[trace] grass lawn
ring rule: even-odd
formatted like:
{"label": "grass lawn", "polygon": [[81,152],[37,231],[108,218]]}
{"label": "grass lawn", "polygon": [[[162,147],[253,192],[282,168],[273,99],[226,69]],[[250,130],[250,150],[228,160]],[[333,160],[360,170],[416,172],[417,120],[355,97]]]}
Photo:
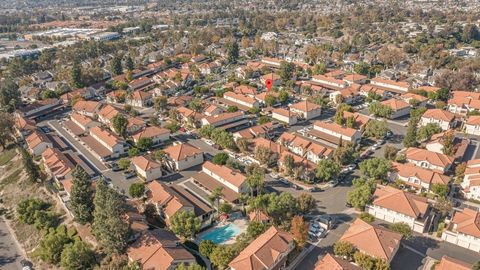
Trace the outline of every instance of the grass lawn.
{"label": "grass lawn", "polygon": [[6,150],[1,153],[0,154],[0,166],[2,166],[8,163],[14,156],[15,158],[16,153],[16,149],[15,148],[11,148]]}

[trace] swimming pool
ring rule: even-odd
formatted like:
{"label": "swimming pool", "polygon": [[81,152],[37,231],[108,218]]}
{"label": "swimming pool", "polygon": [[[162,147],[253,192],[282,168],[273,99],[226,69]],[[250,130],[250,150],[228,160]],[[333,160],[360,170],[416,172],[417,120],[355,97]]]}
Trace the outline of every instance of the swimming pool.
{"label": "swimming pool", "polygon": [[240,228],[235,225],[231,223],[228,223],[230,224],[220,227],[216,228],[211,231],[200,237],[200,240],[210,240],[214,242],[216,244],[221,244],[227,241],[241,233],[241,232]]}

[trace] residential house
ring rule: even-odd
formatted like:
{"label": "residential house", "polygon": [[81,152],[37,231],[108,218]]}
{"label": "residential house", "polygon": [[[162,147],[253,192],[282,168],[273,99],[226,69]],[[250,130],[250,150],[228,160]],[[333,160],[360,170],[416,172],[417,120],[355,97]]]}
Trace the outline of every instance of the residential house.
{"label": "residential house", "polygon": [[72,107],[72,111],[85,116],[93,118],[95,117],[101,106],[101,103],[94,101],[90,101],[78,100]]}
{"label": "residential house", "polygon": [[[463,158],[469,145],[470,145],[470,140],[468,139],[457,137],[455,136],[455,132],[452,130],[448,130],[431,136],[430,141],[427,141],[425,146],[427,150],[438,153],[443,154],[447,154],[457,160],[461,161]],[[451,153],[444,152],[446,139],[448,137],[453,137]]]}
{"label": "residential house", "polygon": [[227,92],[223,94],[223,99],[230,102],[225,102],[229,105],[236,106],[240,109],[243,110],[248,110],[253,108],[257,108],[257,110],[260,106],[260,103],[255,99],[252,97],[246,95],[240,94],[238,94],[234,92]]}
{"label": "residential house", "polygon": [[257,96],[257,89],[254,87],[246,85],[242,85],[235,87],[233,90],[234,93],[242,95],[245,95],[254,98],[256,94]]}
{"label": "residential house", "polygon": [[465,133],[473,135],[480,135],[480,115],[476,115],[474,116],[468,116],[468,117],[464,124],[464,129]]}
{"label": "residential house", "polygon": [[402,100],[401,100],[393,98],[381,102],[381,104],[388,107],[392,109],[392,114],[388,117],[391,119],[395,119],[409,114],[410,112],[410,104]]}
{"label": "residential house", "polygon": [[343,77],[342,80],[346,82],[347,82],[348,85],[359,84],[361,85],[366,83],[368,77],[363,75],[357,74],[353,73],[355,74],[350,74]]}
{"label": "residential house", "polygon": [[418,166],[432,170],[442,173],[449,171],[454,161],[453,158],[441,153],[434,152],[427,150],[418,148],[410,147],[405,150],[405,156],[408,162],[410,162]]}
{"label": "residential house", "polygon": [[282,269],[286,267],[288,256],[295,248],[295,243],[293,237],[290,233],[280,230],[273,226],[272,225],[267,231],[260,235],[254,240],[235,258],[229,263],[230,270],[253,270],[276,269]]}
{"label": "residential house", "polygon": [[111,126],[113,118],[119,113],[120,113],[120,111],[111,105],[108,104],[101,108],[101,109],[98,113],[98,120],[102,123],[108,126]]}
{"label": "residential house", "polygon": [[227,166],[219,165],[213,163],[207,160],[202,167],[202,171],[192,177],[195,183],[200,186],[208,190],[209,193],[214,191],[217,188],[222,188],[222,195],[225,200],[232,203],[238,202],[238,199],[242,193],[248,193],[250,189],[246,181],[246,176],[239,171],[235,171]]}
{"label": "residential house", "polygon": [[132,244],[127,248],[127,255],[130,263],[137,262],[140,264],[141,269],[158,270],[172,270],[177,268],[181,264],[188,265],[196,263],[195,257],[184,248],[180,243],[179,239],[169,231],[162,229],[157,229],[153,230],[147,230],[141,233],[141,236]]}
{"label": "residential house", "polygon": [[406,102],[410,104],[412,104],[418,107],[419,106],[423,107],[427,105],[426,104],[428,100],[429,99],[421,95],[409,92],[409,93],[402,94],[399,98]]}
{"label": "residential house", "polygon": [[313,130],[310,131],[310,134],[314,136],[329,142],[337,144],[341,141],[349,142],[355,144],[359,142],[361,138],[361,133],[359,130],[339,125],[333,122],[315,121],[314,123]]}
{"label": "residential house", "polygon": [[[266,100],[267,96],[272,96],[278,99],[279,95],[279,93],[277,92],[270,91],[266,91],[255,95],[254,98],[260,102],[260,103],[264,105],[266,104]],[[275,104],[272,106],[276,106]]]}
{"label": "residential house", "polygon": [[260,125],[256,125],[252,127],[247,128],[234,133],[233,136],[235,141],[241,138],[248,139],[252,139],[258,137],[262,137],[266,138],[270,137],[271,130],[274,128],[274,124],[271,122],[270,122]]}
{"label": "residential house", "polygon": [[158,145],[170,139],[170,130],[163,128],[155,126],[149,126],[132,135],[133,140],[136,144],[142,138],[148,138],[152,140],[152,142],[153,146]]}
{"label": "residential house", "polygon": [[42,154],[47,148],[52,148],[52,143],[45,133],[43,133],[37,130],[35,130],[28,136],[27,136],[25,140],[29,151],[33,156],[37,156]]}
{"label": "residential house", "polygon": [[313,76],[312,77],[312,82],[314,82],[319,84],[327,88],[332,89],[339,90],[347,87],[348,86],[347,82],[346,82],[342,80],[336,79],[333,77],[331,77],[323,75],[315,75]]}
{"label": "residential house", "polygon": [[434,124],[438,124],[442,129],[443,130],[447,130],[455,127],[455,117],[453,113],[440,109],[428,109],[430,110],[425,111],[420,120],[420,124],[421,126],[425,126],[430,123]]}
{"label": "residential house", "polygon": [[153,96],[152,92],[146,92],[138,90],[139,91],[134,91],[131,95],[127,95],[125,102],[125,103],[134,107],[148,107],[152,105],[153,103]]}
{"label": "residential house", "polygon": [[22,139],[29,135],[35,130],[36,130],[36,123],[33,119],[29,119],[24,117],[19,114],[15,114],[15,122],[14,127],[16,134],[17,138],[22,138]]}
{"label": "residential house", "polygon": [[111,92],[106,95],[106,102],[109,103],[122,103],[124,102],[127,95],[127,91],[123,90],[116,90]]}
{"label": "residential house", "polygon": [[218,115],[210,116],[205,117],[201,119],[201,122],[202,126],[209,125],[213,126],[214,127],[224,127],[231,128],[242,125],[248,123],[248,119],[247,119],[245,114],[241,111],[237,111],[237,112],[228,113],[223,113]]}
{"label": "residential house", "polygon": [[274,73],[271,73],[261,76],[260,81],[262,85],[266,85],[267,80],[269,80],[272,82],[272,86],[279,86],[282,84],[282,80],[281,77]]}
{"label": "residential house", "polygon": [[356,129],[363,133],[364,129],[366,125],[370,120],[371,119],[367,116],[356,112],[352,112],[354,113],[345,110],[344,112],[343,110],[343,118],[345,119],[352,118],[353,120],[355,130]]}
{"label": "residential house", "polygon": [[394,232],[378,225],[370,224],[358,218],[357,218],[342,236],[339,241],[342,241],[350,243],[357,249],[364,254],[377,258],[382,259],[387,262],[391,262],[398,250],[403,236],[399,233]]}
{"label": "residential house", "polygon": [[210,105],[204,110],[204,114],[208,116],[213,116],[218,115],[222,113],[223,113],[223,109],[221,107],[214,105]]}
{"label": "residential house", "polygon": [[318,164],[319,161],[326,158],[330,158],[333,154],[333,149],[322,145],[316,142],[311,142],[311,143],[307,148],[305,154],[305,156],[309,161],[315,163],[313,164]]}
{"label": "residential house", "polygon": [[272,118],[281,122],[285,123],[289,125],[295,125],[297,122],[297,115],[291,111],[287,109],[280,108],[276,108],[272,110]]}
{"label": "residential house", "polygon": [[371,84],[377,87],[385,89],[387,91],[399,94],[407,93],[410,88],[410,84],[408,82],[402,81],[398,81],[388,80],[378,77],[376,77],[370,80],[370,84]]}
{"label": "residential house", "polygon": [[136,156],[131,159],[131,162],[134,167],[136,171],[141,177],[147,181],[152,181],[152,180],[160,178],[162,175],[162,171],[161,164],[151,158],[152,157],[146,156]]}
{"label": "residential house", "polygon": [[455,114],[465,115],[469,112],[476,111],[480,110],[480,93],[476,92],[466,91],[453,91],[452,96],[448,101],[448,111],[449,111]]}
{"label": "residential house", "polygon": [[213,209],[204,202],[193,195],[184,188],[178,185],[168,185],[161,183],[158,181],[152,181],[147,184],[147,192],[148,202],[154,204],[160,216],[168,225],[173,216],[180,211],[189,211],[194,213],[201,221],[201,228],[211,225],[212,219]]}
{"label": "residential house", "polygon": [[315,118],[321,115],[321,106],[320,106],[316,104],[305,100],[306,101],[301,101],[290,105],[290,111],[299,115],[303,118],[303,119],[308,120]]}
{"label": "residential house", "polygon": [[394,182],[398,179],[405,185],[413,188],[421,192],[429,192],[434,184],[448,185],[451,179],[451,177],[445,175],[434,171],[417,166],[411,163],[403,163],[392,163],[392,170],[389,174],[390,181]]}
{"label": "residential house", "polygon": [[199,149],[187,143],[182,143],[180,144],[173,145],[164,149],[164,152],[168,155],[174,166],[173,166],[176,170],[181,171],[189,168],[194,166],[202,164],[204,160],[203,156],[203,152]]}
{"label": "residential house", "polygon": [[128,83],[129,87],[132,91],[135,91],[140,89],[144,89],[148,87],[153,85],[155,83],[151,78],[147,77],[142,77],[135,79]]}
{"label": "residential house", "polygon": [[47,115],[52,112],[61,107],[63,103],[61,99],[57,99],[52,98],[36,101],[25,106],[22,106],[18,108],[17,112],[22,116],[28,118],[35,119],[35,118]]}
{"label": "residential house", "polygon": [[99,159],[105,161],[111,159],[117,158],[125,154],[128,149],[128,147],[124,140],[107,130],[101,127],[98,126],[90,128],[90,135],[83,137],[82,138],[83,143],[91,153]]}
{"label": "residential house", "polygon": [[461,192],[467,199],[471,199],[480,200],[480,160],[477,159],[467,161],[467,166],[464,173],[464,177],[461,185],[462,189]]}
{"label": "residential house", "polygon": [[362,270],[362,268],[341,258],[337,257],[334,256],[329,253],[328,253],[315,265],[315,270]]}
{"label": "residential house", "polygon": [[434,270],[469,270],[473,269],[473,265],[467,263],[444,255],[439,262],[435,267]]}
{"label": "residential house", "polygon": [[459,246],[465,248],[472,250],[476,252],[480,252],[480,212],[469,208],[465,208],[461,211],[455,211],[451,220],[447,221],[448,225],[446,230],[442,233],[442,239],[448,242]]}
{"label": "residential house", "polygon": [[265,57],[261,59],[261,63],[262,63],[268,66],[275,68],[280,68],[282,61],[281,59],[268,57]]}
{"label": "residential house", "polygon": [[73,135],[77,137],[89,132],[90,128],[101,125],[102,124],[96,121],[95,121],[91,118],[81,114],[74,112],[70,115],[70,120],[65,121],[64,120],[63,125],[67,131],[68,131]]}
{"label": "residential house", "polygon": [[128,117],[127,120],[128,121],[127,128],[127,134],[131,135],[136,133],[145,128],[146,128],[146,123],[144,119],[139,117],[130,117],[126,116]]}
{"label": "residential house", "polygon": [[57,181],[65,180],[67,176],[71,179],[71,175],[69,175],[75,168],[74,164],[61,152],[55,148],[47,148],[42,154],[42,160],[46,171],[51,177]]}
{"label": "residential house", "polygon": [[348,104],[352,104],[359,98],[360,94],[359,89],[360,91],[360,85],[355,84],[343,89],[332,92],[329,95],[330,102],[334,104],[344,103]]}
{"label": "residential house", "polygon": [[431,207],[426,198],[398,189],[388,186],[377,185],[376,189],[373,196],[373,201],[367,205],[365,211],[379,219],[393,223],[402,222],[408,225],[414,232],[422,233],[428,230],[431,222]]}

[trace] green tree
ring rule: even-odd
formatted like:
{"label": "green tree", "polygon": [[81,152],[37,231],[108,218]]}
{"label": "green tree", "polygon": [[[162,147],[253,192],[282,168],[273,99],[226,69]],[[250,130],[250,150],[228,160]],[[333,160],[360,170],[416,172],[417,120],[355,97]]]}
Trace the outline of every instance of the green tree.
{"label": "green tree", "polygon": [[213,251],[210,256],[210,260],[215,267],[217,267],[217,269],[222,270],[226,269],[229,263],[235,258],[236,254],[235,249],[231,246],[217,246]]}
{"label": "green tree", "polygon": [[119,113],[112,118],[112,125],[115,132],[121,136],[125,138],[127,133],[128,120],[123,114]]}
{"label": "green tree", "polygon": [[243,153],[245,153],[249,151],[249,141],[245,138],[241,138],[236,141],[236,144],[239,150]]}
{"label": "green tree", "polygon": [[279,75],[284,82],[291,80],[292,80],[295,70],[295,65],[292,63],[284,61],[282,61],[280,65],[279,71]]}
{"label": "green tree", "polygon": [[66,245],[72,242],[72,239],[67,235],[66,230],[64,226],[61,226],[56,229],[51,230],[44,236],[39,245],[34,251],[34,255],[38,257],[43,261],[54,265],[59,263],[61,259],[61,255],[63,250]]}
{"label": "green tree", "polygon": [[447,185],[443,184],[440,184],[436,183],[438,184],[433,184],[431,189],[433,193],[434,193],[441,197],[446,197],[447,193],[448,193],[448,189],[449,189]]}
{"label": "green tree", "polygon": [[360,163],[359,167],[362,174],[368,177],[379,180],[385,180],[387,176],[387,175],[391,168],[391,161],[388,160],[384,158],[374,158],[370,159],[367,159]]}
{"label": "green tree", "polygon": [[351,204],[355,208],[363,210],[365,206],[369,203],[373,192],[372,188],[368,185],[364,185],[357,187],[347,193],[347,202]]}
{"label": "green tree", "polygon": [[367,222],[371,223],[371,222],[375,221],[375,217],[372,215],[366,212],[362,212],[359,217],[361,219]]}
{"label": "green tree", "polygon": [[40,177],[39,167],[35,164],[29,152],[28,152],[23,148],[21,148],[22,159],[22,163],[27,173],[29,181],[33,183],[37,182]]}
{"label": "green tree", "polygon": [[201,266],[200,265],[195,263],[191,263],[187,265],[186,265],[182,262],[174,269],[177,270],[205,270],[205,268]]}
{"label": "green tree", "polygon": [[128,156],[131,157],[137,156],[140,155],[140,150],[138,148],[134,147],[133,147],[129,149],[128,152]]}
{"label": "green tree", "polygon": [[324,182],[333,180],[338,177],[338,176],[340,172],[340,166],[334,161],[330,159],[323,159],[318,162],[316,170],[316,177],[322,181],[324,181]]}
{"label": "green tree", "polygon": [[408,239],[412,237],[413,232],[409,225],[405,223],[401,222],[397,222],[389,225],[389,229],[395,232],[402,234],[405,239]]}
{"label": "green tree", "polygon": [[125,170],[130,168],[131,164],[131,163],[130,159],[126,158],[121,158],[118,162],[118,166],[121,170]]}
{"label": "green tree", "polygon": [[196,217],[194,213],[191,211],[180,210],[173,215],[170,219],[170,228],[175,234],[180,236],[184,238],[193,238],[200,229],[201,223],[200,219]]}
{"label": "green tree", "polygon": [[434,123],[428,123],[427,125],[420,127],[420,128],[417,133],[417,141],[425,141],[430,139],[432,135],[433,135],[442,131],[441,127],[438,124]]}
{"label": "green tree", "polygon": [[392,108],[379,102],[371,102],[368,108],[369,109],[369,113],[374,115],[378,117],[381,117],[386,118],[390,117],[393,112]]}
{"label": "green tree", "polygon": [[89,269],[93,269],[96,264],[95,254],[92,250],[89,245],[84,242],[80,241],[76,241],[72,244],[66,245],[61,253],[61,260],[60,262],[61,266],[67,270],[76,270],[83,269],[87,270]]}
{"label": "green tree", "polygon": [[364,132],[364,136],[368,136],[369,137],[378,139],[382,138],[386,135],[389,130],[388,125],[386,121],[382,121],[374,120],[373,119],[369,121],[368,122],[365,126]]}
{"label": "green tree", "polygon": [[228,159],[229,159],[229,155],[228,154],[224,152],[219,152],[221,153],[217,153],[212,159],[212,161],[214,164],[221,165],[225,165]]}
{"label": "green tree", "polygon": [[327,68],[325,64],[326,63],[319,63],[315,65],[313,70],[313,74],[316,75],[322,75],[326,73],[327,72]]}
{"label": "green tree", "polygon": [[353,257],[356,264],[358,265],[363,269],[374,270],[375,265],[376,261],[374,258],[359,251],[358,251],[356,252],[355,252]]}
{"label": "green tree", "polygon": [[75,218],[75,220],[81,224],[85,224],[91,221],[94,208],[93,201],[94,193],[91,184],[91,180],[87,173],[83,169],[83,168],[78,165],[72,173],[72,186],[70,194],[70,204],[73,215]]}
{"label": "green tree", "polygon": [[208,197],[208,199],[212,205],[216,205],[216,208],[219,209],[220,198],[221,199],[223,195],[223,187],[216,187],[211,193]]}
{"label": "green tree", "polygon": [[161,96],[154,99],[154,107],[156,111],[161,112],[165,111],[165,110],[167,107],[168,101],[166,97],[165,96]]}
{"label": "green tree", "polygon": [[17,107],[20,103],[21,101],[20,97],[21,97],[18,86],[13,79],[9,78],[4,79],[0,84],[0,110],[3,110],[7,112],[13,112]]}
{"label": "green tree", "polygon": [[252,165],[246,168],[247,177],[246,178],[247,185],[249,186],[251,193],[251,197],[255,196],[254,195],[254,191],[257,190],[257,193],[260,193],[263,188],[265,183],[264,182],[265,173],[264,169],[259,166],[255,164],[252,164]]}
{"label": "green tree", "polygon": [[261,234],[265,232],[267,228],[266,224],[256,221],[251,221],[248,225],[247,230],[247,234],[251,239],[255,239]]}
{"label": "green tree", "polygon": [[298,209],[303,215],[308,214],[308,213],[316,208],[316,201],[311,194],[306,193],[302,193],[298,198]]}
{"label": "green tree", "polygon": [[340,125],[344,125],[345,123],[344,113],[345,111],[350,112],[352,111],[352,107],[350,105],[342,103],[340,103],[337,108],[334,118],[335,123],[339,124]]}
{"label": "green tree", "polygon": [[384,151],[384,158],[388,159],[389,160],[395,160],[395,158],[397,154],[399,151],[399,149],[398,149],[392,145],[388,144],[387,144]]}
{"label": "green tree", "polygon": [[115,55],[113,59],[112,58],[111,66],[111,70],[114,75],[119,75],[123,73],[122,64],[122,59],[119,55]]}
{"label": "green tree", "polygon": [[407,129],[406,134],[404,137],[403,142],[404,147],[408,148],[409,147],[414,147],[418,145],[417,138],[417,128],[416,124],[418,123],[414,123],[414,125],[411,123],[410,123]]}
{"label": "green tree", "polygon": [[357,73],[363,75],[369,75],[370,67],[369,63],[361,62],[355,65],[354,64],[354,69],[355,73]]}
{"label": "green tree", "polygon": [[153,144],[153,142],[152,138],[147,137],[143,137],[139,139],[136,145],[137,147],[143,151],[149,151]]}
{"label": "green tree", "polygon": [[131,197],[135,198],[139,198],[143,196],[145,192],[145,187],[143,183],[133,183],[129,188],[129,193]]}
{"label": "green tree", "polygon": [[28,198],[19,202],[17,206],[17,212],[19,215],[19,220],[24,223],[29,224],[34,224],[35,220],[35,216],[36,212],[41,211],[45,211],[49,209],[51,205],[48,203],[37,198]]}
{"label": "green tree", "polygon": [[125,249],[129,231],[129,225],[124,221],[124,216],[126,209],[125,203],[120,195],[114,190],[108,187],[104,180],[102,179],[97,181],[95,197],[94,198],[94,206],[95,208],[93,216],[92,233],[96,238],[100,246],[104,249],[107,254],[119,254]]}
{"label": "green tree", "polygon": [[134,64],[132,57],[129,54],[126,58],[125,62],[125,66],[127,70],[132,71],[133,71],[135,67]]}
{"label": "green tree", "polygon": [[269,164],[269,163],[271,160],[272,154],[273,154],[270,148],[262,146],[257,146],[255,149],[255,154],[254,152],[255,158],[255,159],[259,161],[261,165]]}
{"label": "green tree", "polygon": [[455,146],[454,142],[455,138],[455,134],[452,132],[447,132],[443,137],[443,145],[442,152],[446,155],[452,156],[455,152]]}
{"label": "green tree", "polygon": [[219,213],[224,214],[230,214],[233,209],[232,205],[228,203],[223,203],[219,205],[218,209]]}
{"label": "green tree", "polygon": [[199,246],[199,250],[200,254],[208,258],[209,258],[211,254],[216,247],[216,245],[213,241],[209,240],[201,240]]}
{"label": "green tree", "polygon": [[239,46],[236,40],[232,41],[234,42],[229,42],[227,45],[227,60],[231,63],[236,63],[237,60],[239,56]]}
{"label": "green tree", "polygon": [[271,122],[272,119],[270,117],[263,115],[259,117],[257,122],[260,126],[261,125]]}
{"label": "green tree", "polygon": [[7,142],[14,139],[14,126],[15,122],[13,118],[12,114],[5,112],[0,112],[0,144],[4,149],[7,143]]}
{"label": "green tree", "polygon": [[352,259],[356,249],[351,243],[343,241],[339,241],[334,244],[333,249],[335,255],[338,256],[345,258],[349,259],[348,260]]}
{"label": "green tree", "polygon": [[278,98],[281,103],[285,103],[288,100],[289,96],[288,92],[284,90],[281,90],[279,93],[279,94]]}
{"label": "green tree", "polygon": [[82,74],[80,63],[78,61],[74,61],[74,63],[73,63],[70,75],[70,86],[74,88],[78,88],[83,87]]}
{"label": "green tree", "polygon": [[268,106],[272,106],[276,104],[277,103],[277,99],[274,95],[270,94],[267,94],[265,97],[265,105]]}
{"label": "green tree", "polygon": [[333,156],[333,158],[337,164],[344,165],[351,163],[355,158],[355,151],[353,145],[350,143],[346,143],[344,144],[341,140],[339,144],[339,145],[335,150]]}
{"label": "green tree", "polygon": [[291,175],[293,173],[293,169],[295,165],[293,156],[289,154],[287,155],[285,155],[283,159],[283,168],[285,172],[287,175]]}
{"label": "green tree", "polygon": [[234,112],[238,111],[238,107],[236,106],[230,106],[232,105],[228,106],[227,111],[228,112]]}

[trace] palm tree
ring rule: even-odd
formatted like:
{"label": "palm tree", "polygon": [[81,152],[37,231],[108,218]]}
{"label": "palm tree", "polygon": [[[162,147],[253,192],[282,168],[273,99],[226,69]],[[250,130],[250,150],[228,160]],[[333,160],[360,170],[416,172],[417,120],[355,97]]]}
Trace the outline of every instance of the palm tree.
{"label": "palm tree", "polygon": [[216,204],[216,206],[217,212],[218,212],[220,201],[220,199],[222,196],[223,187],[216,187],[209,196],[208,199],[212,205]]}

